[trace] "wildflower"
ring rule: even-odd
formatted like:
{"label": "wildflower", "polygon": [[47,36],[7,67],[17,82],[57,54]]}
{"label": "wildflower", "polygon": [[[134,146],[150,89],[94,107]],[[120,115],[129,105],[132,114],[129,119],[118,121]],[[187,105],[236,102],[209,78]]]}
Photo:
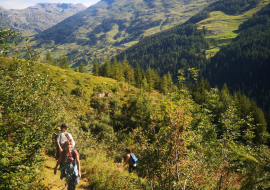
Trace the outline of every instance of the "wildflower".
{"label": "wildflower", "polygon": [[29,117],[28,120],[29,122],[31,119],[31,117]]}
{"label": "wildflower", "polygon": [[123,163],[121,163],[121,166],[123,166]]}
{"label": "wildflower", "polygon": [[115,164],[117,165],[119,163],[116,162]]}
{"label": "wildflower", "polygon": [[107,167],[109,166],[105,165],[106,168],[109,168]]}
{"label": "wildflower", "polygon": [[88,154],[86,153],[85,153],[86,155]]}

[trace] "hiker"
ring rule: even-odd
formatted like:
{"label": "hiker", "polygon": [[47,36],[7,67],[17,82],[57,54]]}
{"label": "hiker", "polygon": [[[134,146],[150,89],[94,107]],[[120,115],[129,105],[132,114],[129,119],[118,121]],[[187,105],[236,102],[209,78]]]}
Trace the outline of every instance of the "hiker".
{"label": "hiker", "polygon": [[131,149],[126,148],[125,151],[127,156],[126,157],[126,163],[125,161],[124,165],[129,164],[129,173],[133,172],[133,171],[137,170],[138,166],[137,161],[138,161],[137,157],[133,154]]}
{"label": "hiker", "polygon": [[72,149],[74,149],[75,143],[71,134],[67,132],[68,126],[67,124],[63,124],[62,123],[61,128],[62,133],[58,135],[57,141],[57,145],[61,153],[65,148],[65,142],[68,141],[71,143],[72,147]]}
{"label": "hiker", "polygon": [[55,131],[52,136],[52,147],[54,147],[55,145],[56,149],[56,154],[55,159],[58,160],[59,158],[59,148],[57,144],[57,140],[59,133],[60,135],[61,129],[62,128],[58,127],[54,129],[56,130]]}
{"label": "hiker", "polygon": [[66,141],[64,151],[60,153],[60,156],[55,168],[54,169],[54,173],[56,176],[57,172],[57,168],[60,164],[60,169],[59,169],[61,172],[60,179],[62,179],[65,177],[67,180],[68,186],[68,190],[75,190],[77,184],[78,184],[81,177],[81,170],[79,156],[78,152],[74,149],[72,149],[72,146],[70,142],[68,141]]}

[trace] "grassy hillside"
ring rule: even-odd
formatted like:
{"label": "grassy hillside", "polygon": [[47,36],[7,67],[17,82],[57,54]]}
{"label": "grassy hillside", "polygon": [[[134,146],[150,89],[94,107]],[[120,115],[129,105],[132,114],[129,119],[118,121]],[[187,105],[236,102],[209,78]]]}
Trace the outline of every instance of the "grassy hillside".
{"label": "grassy hillside", "polygon": [[206,51],[206,55],[208,58],[213,56],[219,51],[220,47],[221,47],[230,43],[232,39],[234,39],[239,33],[238,29],[240,24],[241,24],[245,21],[250,18],[263,7],[270,3],[270,1],[269,0],[266,0],[262,1],[254,8],[244,11],[237,15],[232,15],[224,14],[226,13],[220,11],[216,11],[210,12],[210,17],[201,21],[197,23],[199,25],[198,29],[202,29],[204,26],[209,32],[205,38],[209,40],[210,44],[210,48]]}
{"label": "grassy hillside", "polygon": [[[186,185],[191,189],[216,189],[216,183],[221,188],[228,188],[269,187],[269,177],[268,160],[270,159],[267,147],[258,143],[256,147],[252,146],[255,141],[253,134],[258,137],[258,133],[252,130],[244,131],[255,124],[251,118],[239,118],[244,112],[234,111],[242,104],[235,101],[225,88],[220,92],[216,89],[201,89],[197,91],[204,100],[203,107],[190,99],[190,93],[185,90],[180,90],[175,93],[164,96],[156,92],[149,94],[135,88],[108,78],[96,77],[86,74],[81,74],[43,64],[26,61],[14,63],[12,59],[0,57],[0,63],[1,72],[0,89],[1,109],[0,128],[2,136],[0,149],[1,161],[0,169],[1,175],[0,187],[7,185],[13,189],[45,189],[52,187],[62,188],[62,183],[55,176],[50,177],[54,165],[51,159],[44,155],[44,149],[48,155],[52,155],[54,149],[50,148],[52,129],[65,121],[71,126],[69,130],[72,134],[76,143],[75,147],[79,152],[84,174],[80,189],[133,189],[169,189],[174,183],[177,189]],[[132,147],[139,160],[138,175],[134,174],[129,175],[123,165],[125,155],[123,151],[125,147]],[[38,151],[33,152],[28,151],[32,137],[36,141],[37,137],[42,145]],[[108,97],[97,97],[96,93],[101,93],[108,90],[114,96]],[[33,158],[31,163],[20,161]],[[40,135],[45,135],[44,139],[40,139]],[[254,168],[260,172],[260,178]],[[240,128],[243,135],[238,133]],[[9,129],[6,133],[5,126]],[[45,117],[47,113],[52,115]],[[222,179],[220,175],[227,177]],[[249,143],[246,147],[244,142]],[[26,151],[32,155],[25,154]]]}
{"label": "grassy hillside", "polygon": [[192,0],[188,1],[178,0],[170,0],[166,1],[160,0],[153,1],[139,0],[123,0],[109,1],[103,0],[84,11],[67,19],[55,26],[34,37],[32,43],[36,47],[38,51],[42,52],[43,57],[48,49],[56,59],[60,55],[67,54],[71,64],[79,65],[81,61],[86,65],[91,64],[94,56],[103,61],[108,57],[110,57],[118,53],[147,36],[172,27],[184,22],[214,0]]}

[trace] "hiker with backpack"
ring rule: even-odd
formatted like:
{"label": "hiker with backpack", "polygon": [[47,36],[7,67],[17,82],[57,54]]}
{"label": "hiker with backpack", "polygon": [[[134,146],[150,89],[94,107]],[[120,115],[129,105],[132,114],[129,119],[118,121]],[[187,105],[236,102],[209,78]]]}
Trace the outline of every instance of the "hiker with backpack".
{"label": "hiker with backpack", "polygon": [[133,154],[131,149],[126,148],[125,150],[126,154],[126,163],[125,161],[124,165],[129,164],[129,173],[131,173],[136,170],[137,170],[138,166],[137,162],[138,160],[136,156],[134,155],[136,154]]}
{"label": "hiker with backpack", "polygon": [[61,130],[61,129],[62,128],[58,127],[54,129],[56,130],[55,131],[52,136],[52,147],[54,147],[55,145],[56,149],[56,154],[55,159],[58,160],[59,158],[59,148],[57,142],[58,135],[60,134]]}
{"label": "hiker with backpack", "polygon": [[65,142],[67,141],[71,143],[72,147],[72,149],[74,149],[75,143],[71,134],[67,132],[67,129],[70,127],[66,124],[62,124],[61,127],[61,129],[62,133],[58,135],[57,141],[57,145],[60,151],[60,152],[64,152],[63,151],[65,148]]}
{"label": "hiker with backpack", "polygon": [[60,153],[59,161],[58,159],[55,169],[54,167],[54,173],[56,176],[58,167],[60,164],[60,169],[59,169],[61,172],[60,179],[66,178],[67,180],[68,186],[68,190],[75,190],[77,184],[78,184],[81,177],[81,170],[79,156],[78,152],[74,149],[72,149],[72,146],[70,142],[68,141],[66,141],[65,145],[65,149]]}

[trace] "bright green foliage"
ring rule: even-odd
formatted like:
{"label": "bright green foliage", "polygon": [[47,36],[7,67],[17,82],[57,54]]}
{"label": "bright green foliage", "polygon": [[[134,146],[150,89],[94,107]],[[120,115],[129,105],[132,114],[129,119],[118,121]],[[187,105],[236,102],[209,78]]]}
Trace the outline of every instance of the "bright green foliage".
{"label": "bright green foliage", "polygon": [[0,55],[2,56],[6,56],[10,49],[11,49],[10,44],[11,43],[15,43],[16,46],[17,42],[16,41],[12,41],[13,39],[18,38],[18,40],[20,39],[16,36],[20,35],[13,30],[0,30]]}
{"label": "bright green foliage", "polygon": [[68,63],[67,56],[63,55],[64,56],[60,56],[57,62],[57,66],[58,66],[63,69],[69,69],[69,64]]}
{"label": "bright green foliage", "polygon": [[185,70],[181,69],[177,71],[179,72],[177,73],[181,76],[178,76],[178,81],[181,88],[182,90],[183,88],[183,84],[185,83],[186,79],[184,76],[184,71]]}
{"label": "bright green foliage", "polygon": [[187,70],[191,73],[191,76],[195,82],[196,80],[197,82],[198,76],[199,69],[191,68]]}
{"label": "bright green foliage", "polygon": [[94,59],[93,69],[92,73],[94,74],[92,75],[98,76],[99,74],[99,64],[97,60],[98,59]]}
{"label": "bright green foliage", "polygon": [[[48,136],[51,132],[51,119],[56,116],[56,111],[60,111],[57,101],[53,98],[53,93],[49,90],[54,88],[53,86],[47,84],[48,80],[47,75],[40,72],[39,67],[35,62],[38,57],[38,54],[34,53],[30,47],[26,45],[28,58],[25,64],[20,60],[15,57],[12,63],[6,65],[1,63],[0,68],[1,75],[0,76],[0,103],[1,116],[0,119],[0,131],[1,135],[0,140],[0,188],[21,189],[44,189],[43,185],[39,183],[44,179],[40,171],[41,167],[40,163],[43,162],[42,151],[48,139]],[[45,99],[48,101],[43,101]]]}
{"label": "bright green foliage", "polygon": [[85,68],[83,63],[81,61],[79,68],[79,72],[81,73],[85,73]]}
{"label": "bright green foliage", "polygon": [[50,51],[47,51],[46,58],[46,62],[52,65],[55,65],[55,63],[54,59],[51,55]]}

